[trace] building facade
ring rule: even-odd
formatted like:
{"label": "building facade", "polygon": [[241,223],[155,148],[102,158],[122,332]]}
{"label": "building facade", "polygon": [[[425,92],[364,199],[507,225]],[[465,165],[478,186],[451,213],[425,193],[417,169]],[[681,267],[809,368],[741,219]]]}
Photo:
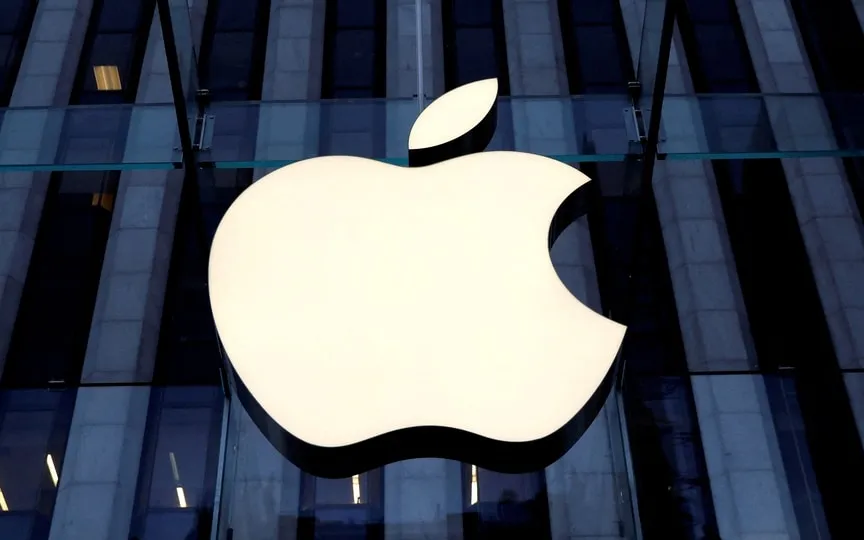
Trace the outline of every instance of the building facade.
{"label": "building facade", "polygon": [[[667,0],[170,0],[171,35],[165,36],[156,0],[1,0],[0,5],[0,407],[0,537],[4,540],[529,539],[656,539],[793,540],[860,538],[857,514],[864,503],[864,238],[864,72],[853,60],[864,56],[864,2],[857,0],[680,0],[668,55],[663,53],[662,24]],[[344,479],[320,479],[300,471],[273,448],[231,394],[207,296],[207,254],[218,220],[243,189],[275,167],[317,155],[346,154],[405,163],[409,128],[424,104],[454,87],[491,76],[499,78],[499,126],[490,148],[522,150],[561,159],[593,177],[586,215],[555,224],[563,231],[549,251],[567,289],[589,306],[629,328],[621,353],[625,368],[617,389],[583,438],[553,466],[528,474],[506,475],[443,459],[412,459]],[[650,123],[655,81],[665,77],[657,159],[647,159],[641,138]],[[179,101],[189,117],[196,156],[180,155]]]}

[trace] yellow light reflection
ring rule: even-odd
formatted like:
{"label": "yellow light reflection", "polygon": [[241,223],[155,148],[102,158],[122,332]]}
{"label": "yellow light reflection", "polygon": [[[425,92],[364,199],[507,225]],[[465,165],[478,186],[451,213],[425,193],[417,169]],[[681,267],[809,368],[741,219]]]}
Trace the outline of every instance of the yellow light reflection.
{"label": "yellow light reflection", "polygon": [[0,509],[4,512],[8,512],[9,510],[5,497],[1,489],[0,491]]}
{"label": "yellow light reflection", "polygon": [[360,504],[361,502],[360,476],[355,474],[352,478],[352,487],[354,502],[356,504]]}
{"label": "yellow light reflection", "polygon": [[472,465],[471,470],[471,494],[470,492],[472,506],[478,502],[478,490],[477,473],[477,469],[476,465]]}
{"label": "yellow light reflection", "polygon": [[101,91],[116,91],[122,89],[119,73],[118,69],[116,65],[101,65],[99,66],[93,66],[94,77],[95,77],[97,89]]}
{"label": "yellow light reflection", "polygon": [[55,488],[58,484],[58,474],[52,457],[49,453],[46,457],[46,462]]}

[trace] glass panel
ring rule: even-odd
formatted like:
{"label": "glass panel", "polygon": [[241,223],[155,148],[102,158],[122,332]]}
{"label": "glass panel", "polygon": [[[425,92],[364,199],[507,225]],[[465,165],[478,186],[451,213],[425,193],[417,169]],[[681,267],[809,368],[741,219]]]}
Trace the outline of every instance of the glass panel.
{"label": "glass panel", "polygon": [[17,390],[0,392],[0,529],[4,540],[47,540],[60,477],[63,473],[63,462],[75,398],[75,390],[54,391],[42,390]]}
{"label": "glass panel", "polygon": [[493,13],[492,0],[444,0],[452,4],[453,17],[456,25],[461,26],[488,26],[492,24]]}
{"label": "glass panel", "polygon": [[375,24],[376,8],[377,2],[374,0],[336,0],[336,25],[342,28],[351,27],[371,27]]}
{"label": "glass panel", "polygon": [[101,12],[99,16],[98,27],[100,32],[124,32],[131,33],[136,31],[139,24],[139,20],[142,16],[142,12],[147,13],[145,7],[149,4],[146,2],[131,3],[127,0],[102,0],[100,8]]}
{"label": "glass panel", "polygon": [[655,78],[660,62],[668,62],[668,58],[660,58],[659,49],[666,6],[668,0],[644,0],[644,2],[637,2],[634,6],[639,16],[640,30],[638,38],[632,34],[628,36],[639,82],[642,84],[643,107],[649,109],[654,90]]}
{"label": "glass panel", "polygon": [[221,98],[223,92],[237,92],[241,95],[247,96],[250,77],[250,68],[252,61],[252,56],[254,32],[221,32],[214,35],[209,60],[209,88],[217,99]]}
{"label": "glass panel", "polygon": [[455,30],[455,47],[456,79],[453,86],[459,86],[477,80],[499,76],[499,71],[495,62],[497,52],[493,29],[489,28],[472,28],[460,28]]}
{"label": "glass panel", "polygon": [[168,0],[170,8],[174,39],[176,46],[184,93],[189,107],[194,103],[195,94],[198,88],[197,60],[198,56],[198,51],[194,37],[196,33],[193,24],[193,16],[190,10],[190,0]]}
{"label": "glass panel", "polygon": [[[502,474],[447,460],[413,460],[392,465],[426,462],[417,469],[427,471],[416,476],[387,473],[386,467],[343,479],[322,479],[303,473],[275,449],[256,426],[236,398],[231,399],[227,434],[224,440],[225,458],[217,511],[217,539],[258,538],[313,540],[335,539],[377,540],[398,535],[400,531],[427,531],[427,537],[490,540],[502,538],[527,538],[542,540],[561,537],[565,527],[593,536],[637,538],[631,503],[629,461],[619,409],[620,396],[614,393],[588,433],[562,458],[547,470],[523,474]],[[422,518],[416,513],[429,505],[429,498],[438,507],[434,517]],[[454,465],[456,474],[448,474]]]}
{"label": "glass panel", "polygon": [[464,509],[464,540],[492,539],[504,537],[545,538],[550,537],[549,520],[549,504],[546,491],[545,471],[521,474],[505,474],[487,470],[469,464],[462,464],[463,475],[462,482]]}
{"label": "glass panel", "polygon": [[[407,137],[418,112],[415,99],[302,102],[253,102],[213,103],[212,108],[214,137],[211,150],[201,156],[202,162],[211,162],[218,168],[274,167],[323,154],[344,154],[359,155],[398,164],[407,164]],[[500,98],[498,127],[489,149],[533,151],[567,162],[592,161],[622,161],[629,150],[625,112],[629,105],[628,97],[619,95],[540,98]],[[539,134],[514,128],[514,106],[519,113],[548,117],[550,124],[575,126]],[[248,144],[256,138],[243,132],[253,129],[257,117],[257,145]]]}
{"label": "glass panel", "polygon": [[176,115],[172,104],[155,105],[110,105],[0,109],[0,170],[114,170],[144,168],[171,169],[179,166],[180,152],[174,148],[179,146]]}
{"label": "glass panel", "polygon": [[250,31],[255,30],[257,15],[257,9],[252,8],[252,3],[247,1],[229,0],[220,0],[217,5],[216,25],[217,31],[243,30]]}
{"label": "glass panel", "polygon": [[334,87],[353,87],[370,88],[374,86],[375,71],[376,36],[374,30],[359,29],[357,30],[341,30],[334,36],[333,45],[333,63],[331,67]]}
{"label": "glass panel", "polygon": [[224,397],[219,386],[156,388],[152,390],[145,444],[140,471],[136,509],[133,521],[133,535],[139,540],[185,540],[191,538],[208,538],[211,527],[220,444]]}
{"label": "glass panel", "polygon": [[119,175],[115,172],[72,171],[53,174],[47,190],[27,274],[1,380],[5,387],[45,387],[50,384],[75,384],[80,378],[86,352],[103,259],[108,238]]}
{"label": "glass panel", "polygon": [[[828,111],[837,109],[856,110],[864,100],[864,96],[848,94],[702,94],[698,95],[666,95],[664,103],[659,152],[670,159],[735,159],[781,157],[836,156],[864,156],[864,148],[852,142],[838,141],[829,130]],[[851,135],[845,141],[864,141],[864,117],[852,114],[842,115],[843,125],[838,128]]]}

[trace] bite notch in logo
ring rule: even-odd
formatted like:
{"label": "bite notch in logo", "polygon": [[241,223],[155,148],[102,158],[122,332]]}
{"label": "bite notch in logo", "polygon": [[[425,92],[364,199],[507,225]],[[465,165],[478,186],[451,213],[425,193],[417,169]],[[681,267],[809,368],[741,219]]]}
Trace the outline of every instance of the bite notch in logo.
{"label": "bite notch in logo", "polygon": [[556,233],[549,225],[589,178],[569,165],[537,155],[505,151],[482,152],[492,139],[497,119],[497,80],[491,79],[463,85],[432,102],[416,120],[409,137],[409,168],[348,156],[326,156],[304,160],[273,171],[244,191],[225,213],[214,238],[209,261],[209,293],[216,328],[229,359],[238,396],[260,429],[285,456],[307,472],[326,477],[344,477],[405,458],[430,457],[455,459],[502,472],[523,472],[545,467],[563,455],[592,423],[609,394],[625,328],[584,306],[564,286],[552,265],[549,250]]}

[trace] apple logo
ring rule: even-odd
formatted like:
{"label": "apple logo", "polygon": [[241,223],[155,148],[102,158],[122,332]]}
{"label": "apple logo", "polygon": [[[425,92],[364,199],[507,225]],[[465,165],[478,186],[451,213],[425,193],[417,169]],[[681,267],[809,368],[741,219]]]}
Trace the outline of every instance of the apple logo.
{"label": "apple logo", "polygon": [[345,477],[400,460],[419,457],[451,458],[501,472],[525,472],[545,467],[564,455],[598,415],[612,385],[625,328],[586,307],[567,290],[552,265],[550,223],[588,178],[567,164],[537,155],[507,151],[481,152],[491,140],[497,117],[497,80],[489,79],[464,85],[436,99],[418,117],[409,135],[409,168],[357,157],[325,156],[303,160],[278,169],[247,188],[230,206],[217,228],[209,259],[209,295],[216,328],[229,360],[237,395],[260,429],[285,456],[305,471],[323,477]]}

